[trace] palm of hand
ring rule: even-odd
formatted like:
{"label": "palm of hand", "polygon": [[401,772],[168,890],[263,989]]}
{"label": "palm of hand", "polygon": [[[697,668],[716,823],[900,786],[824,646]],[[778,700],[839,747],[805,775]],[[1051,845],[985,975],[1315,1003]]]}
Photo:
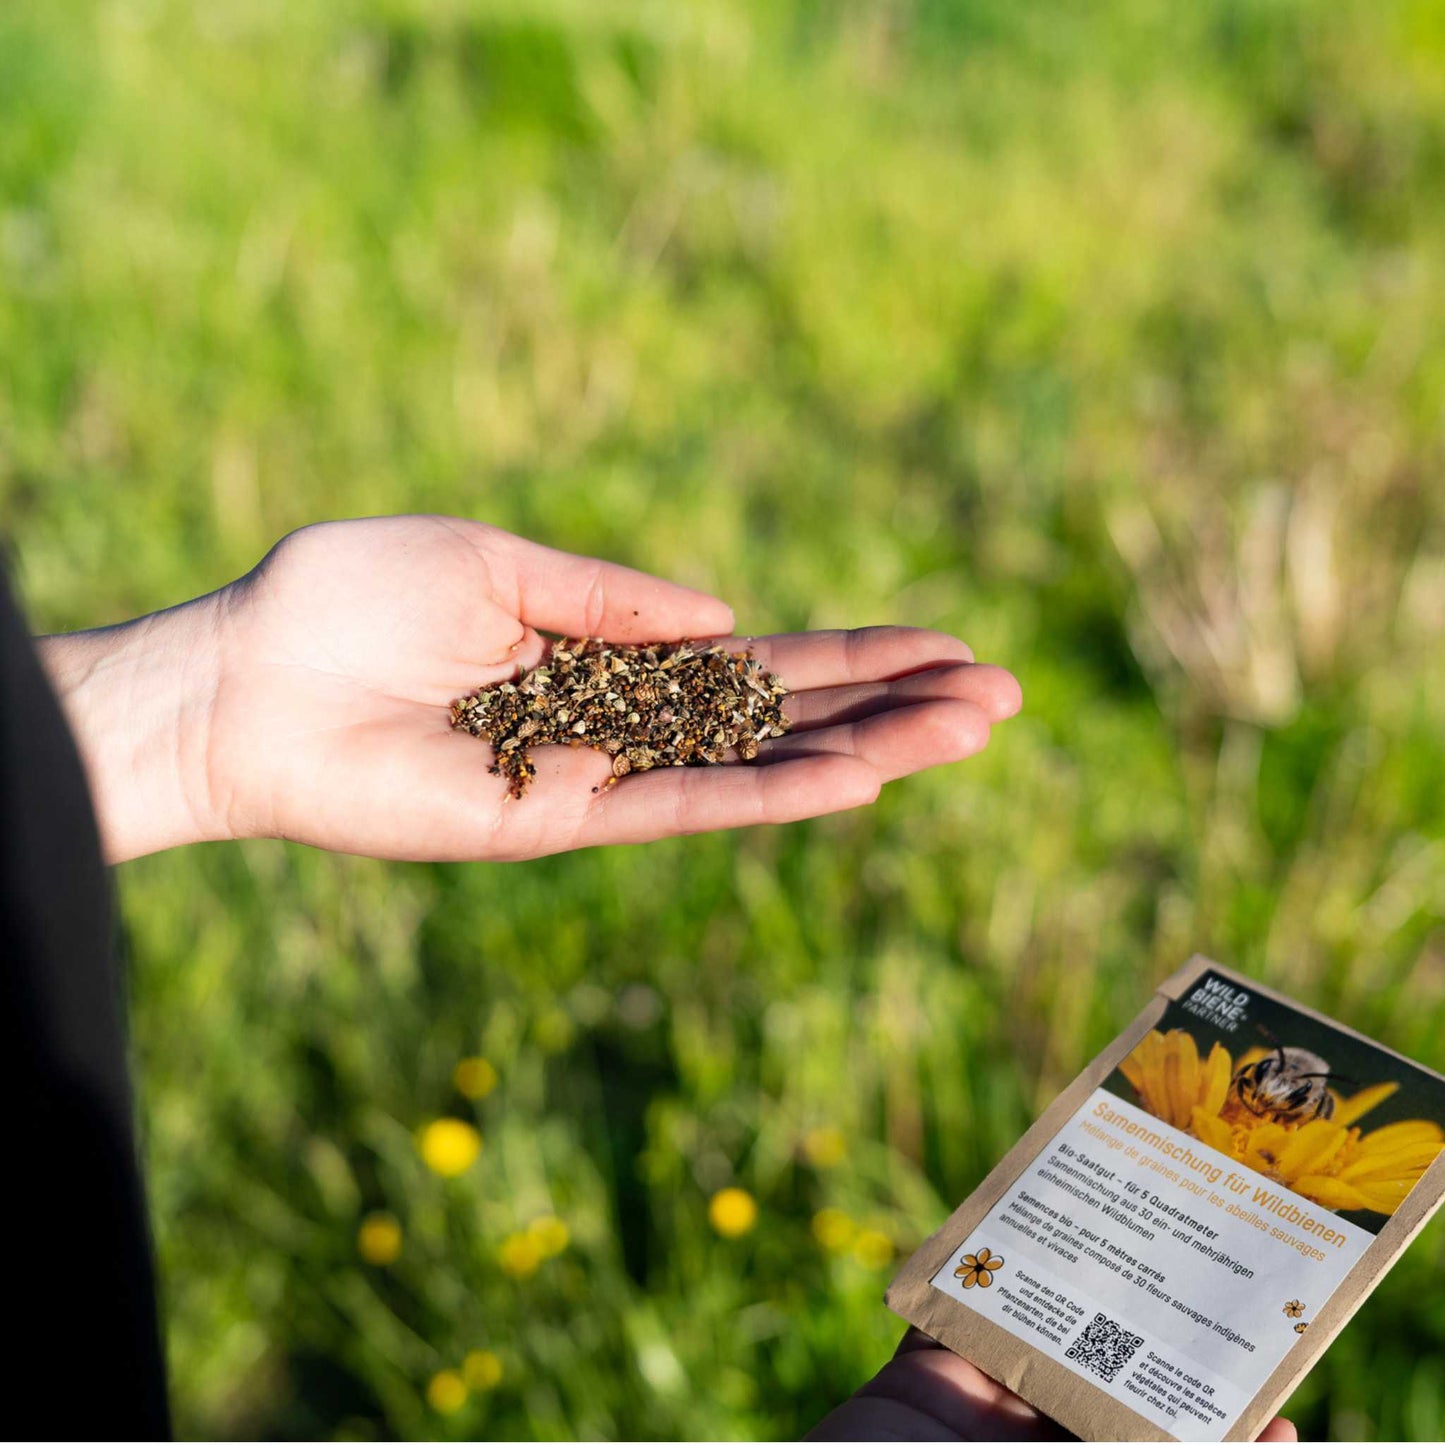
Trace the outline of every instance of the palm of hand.
{"label": "palm of hand", "polygon": [[609,759],[589,749],[539,749],[537,780],[522,802],[508,798],[504,781],[489,773],[491,749],[450,727],[449,702],[539,661],[547,645],[537,629],[635,642],[727,633],[731,612],[717,600],[630,570],[541,548],[475,522],[435,517],[405,517],[327,524],[293,534],[225,595],[220,674],[210,720],[207,768],[213,803],[236,834],[283,836],[337,850],[408,859],[522,858],[574,847],[803,817],[868,802],[890,777],[976,752],[987,740],[989,724],[1017,709],[1017,685],[998,668],[973,666],[966,646],[942,634],[897,628],[760,639],[758,655],[795,690],[787,707],[796,732],[766,745],[757,767],[658,770],[594,794],[610,773]]}

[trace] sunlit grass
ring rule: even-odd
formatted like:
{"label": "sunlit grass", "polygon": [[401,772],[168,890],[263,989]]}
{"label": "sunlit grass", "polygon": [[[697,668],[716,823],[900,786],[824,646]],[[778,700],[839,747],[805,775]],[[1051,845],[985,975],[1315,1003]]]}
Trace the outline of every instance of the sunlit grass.
{"label": "sunlit grass", "polygon": [[[286,529],[322,517],[421,508],[462,512],[722,591],[747,629],[902,620],[952,629],[1021,675],[1028,705],[976,763],[892,787],[876,810],[791,829],[500,867],[393,867],[268,844],[203,848],[129,865],[119,877],[180,1430],[201,1435],[793,1436],[884,1359],[899,1330],[879,1302],[893,1264],[930,1232],[1162,976],[1197,948],[1259,974],[1437,1067],[1445,1066],[1445,707],[1441,425],[1445,379],[1445,33],[1438,4],[920,1],[889,5],[402,0],[20,2],[0,9],[0,509],[37,625],[82,626],[172,602],[236,576]],[[1445,1427],[1440,1230],[1429,1229],[1302,1389],[1295,1412],[1309,1434],[1437,1438]]]}

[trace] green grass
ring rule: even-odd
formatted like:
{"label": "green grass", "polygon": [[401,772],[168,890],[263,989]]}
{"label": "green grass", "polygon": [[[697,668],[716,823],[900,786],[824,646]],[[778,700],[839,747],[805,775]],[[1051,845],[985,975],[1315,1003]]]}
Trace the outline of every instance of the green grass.
{"label": "green grass", "polygon": [[[0,10],[0,512],[37,626],[87,626],[179,600],[237,575],[285,530],[319,518],[422,508],[464,513],[721,591],[749,630],[899,620],[954,629],[1022,678],[1027,708],[976,762],[891,787],[877,809],[807,826],[501,867],[392,867],[277,845],[210,846],[130,864],[118,875],[179,1428],[198,1435],[795,1435],[874,1369],[899,1331],[879,1302],[889,1270],[819,1250],[809,1220],[828,1205],[912,1249],[1171,968],[1200,948],[1445,1067],[1445,483],[1445,10],[1430,0],[822,3],[322,0],[12,0]],[[1298,1393],[1294,1414],[1313,1435],[1438,1438],[1445,1430],[1443,1232],[1424,1234]],[[453,1183],[425,1171],[412,1134],[441,1112],[473,1113],[487,1141],[479,1165]],[[426,1406],[428,1378],[481,1346],[501,1355],[504,1381],[445,1419]],[[572,1245],[525,1281],[502,1274],[500,1241],[545,1213],[567,1221]],[[357,1221],[382,1206],[403,1221],[405,1252],[386,1270],[358,1260]],[[758,1228],[729,1242],[708,1227],[709,1194],[736,1181],[759,1199]],[[451,1091],[455,1061],[477,1051],[496,1064],[500,1087],[475,1107]],[[847,1140],[841,1163],[810,1165],[801,1141],[825,1125]]]}

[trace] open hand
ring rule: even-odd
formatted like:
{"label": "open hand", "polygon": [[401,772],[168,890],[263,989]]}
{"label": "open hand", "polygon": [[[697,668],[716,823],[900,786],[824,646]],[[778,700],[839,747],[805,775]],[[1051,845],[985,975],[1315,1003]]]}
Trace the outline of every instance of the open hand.
{"label": "open hand", "polygon": [[[541,632],[639,642],[724,636],[734,627],[731,610],[717,599],[616,565],[555,551],[476,522],[444,517],[408,516],[321,524],[289,535],[247,576],[192,605],[111,632],[53,639],[52,673],[65,689],[66,643],[78,669],[85,637],[149,657],[141,673],[164,677],[155,652],[172,638],[188,657],[184,722],[164,725],[174,739],[176,788],[153,788],[153,798],[181,797],[188,822],[158,826],[106,775],[104,739],[87,738],[103,708],[67,699],[99,796],[108,853],[115,859],[193,837],[279,836],[334,850],[414,860],[518,859],[576,848],[808,817],[870,803],[883,783],[919,769],[968,757],[987,744],[990,726],[1018,710],[1018,683],[1000,668],[975,664],[968,646],[945,634],[905,627],[796,634],[751,640],[758,656],[792,690],[785,707],[794,732],[765,743],[754,765],[652,770],[595,793],[610,775],[610,759],[588,748],[547,747],[536,750],[537,778],[523,800],[509,798],[488,745],[449,726],[452,700],[538,663],[547,648]],[[130,691],[155,712],[165,686],[144,688],[134,675]],[[79,669],[81,683],[114,669],[113,655],[102,668]]]}

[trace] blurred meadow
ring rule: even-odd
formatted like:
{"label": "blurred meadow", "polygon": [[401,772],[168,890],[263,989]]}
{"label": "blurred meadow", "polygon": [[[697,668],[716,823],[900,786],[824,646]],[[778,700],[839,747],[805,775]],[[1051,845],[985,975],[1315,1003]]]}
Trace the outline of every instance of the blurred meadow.
{"label": "blurred meadow", "polygon": [[[891,1272],[1173,967],[1197,948],[1285,988],[1439,1069],[1445,1053],[1445,8],[1434,1],[698,0],[8,0],[0,9],[0,520],[37,629],[96,625],[181,600],[239,575],[288,529],[321,518],[407,510],[458,512],[717,590],[749,631],[903,621],[954,630],[1022,678],[1027,706],[976,762],[892,786],[875,809],[809,825],[506,866],[391,866],[270,843],[204,846],[127,865],[117,876],[179,1431],[214,1437],[791,1437],[874,1371],[900,1332],[879,1301]],[[1445,1228],[1429,1228],[1300,1390],[1292,1413],[1312,1436],[1438,1438],[1445,1433]]]}

